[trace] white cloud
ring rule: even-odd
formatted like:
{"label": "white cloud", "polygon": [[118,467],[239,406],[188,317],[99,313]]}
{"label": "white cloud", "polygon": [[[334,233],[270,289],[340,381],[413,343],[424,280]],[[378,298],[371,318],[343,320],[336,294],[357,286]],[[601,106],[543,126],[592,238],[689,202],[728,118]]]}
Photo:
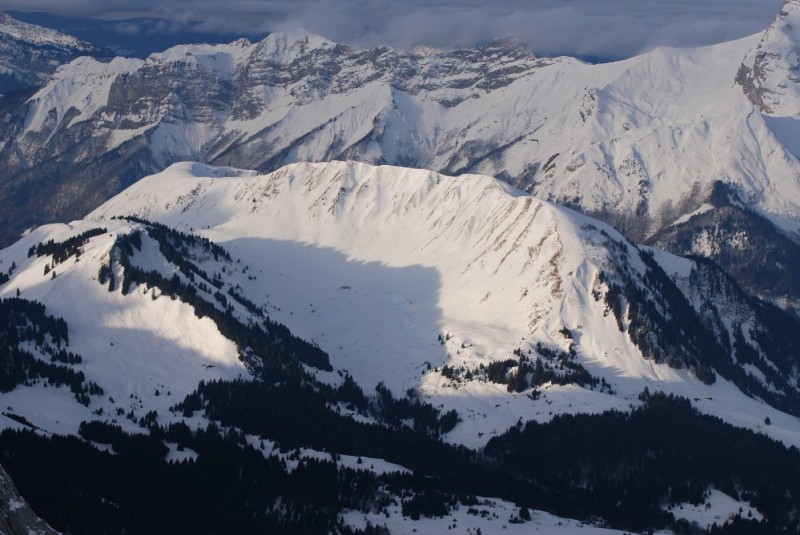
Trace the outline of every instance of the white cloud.
{"label": "white cloud", "polygon": [[187,21],[200,21],[195,30],[245,35],[294,27],[301,27],[336,41],[360,45],[384,44],[405,48],[420,44],[447,47],[459,46],[514,35],[529,43],[534,51],[542,55],[564,54],[613,58],[626,57],[656,46],[697,46],[735,39],[764,30],[780,7],[781,0],[552,0],[394,0],[236,0],[224,3],[190,0],[72,0],[66,8],[63,0],[0,0],[0,10],[15,9],[48,11],[63,14],[123,18],[135,15]]}

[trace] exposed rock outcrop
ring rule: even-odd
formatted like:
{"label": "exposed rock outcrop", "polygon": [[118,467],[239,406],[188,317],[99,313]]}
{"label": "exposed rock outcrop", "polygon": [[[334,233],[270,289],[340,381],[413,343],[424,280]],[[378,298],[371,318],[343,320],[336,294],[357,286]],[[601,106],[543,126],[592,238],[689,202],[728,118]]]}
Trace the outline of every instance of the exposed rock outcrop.
{"label": "exposed rock outcrop", "polygon": [[0,535],[58,535],[47,523],[40,519],[27,503],[20,495],[11,478],[0,465]]}

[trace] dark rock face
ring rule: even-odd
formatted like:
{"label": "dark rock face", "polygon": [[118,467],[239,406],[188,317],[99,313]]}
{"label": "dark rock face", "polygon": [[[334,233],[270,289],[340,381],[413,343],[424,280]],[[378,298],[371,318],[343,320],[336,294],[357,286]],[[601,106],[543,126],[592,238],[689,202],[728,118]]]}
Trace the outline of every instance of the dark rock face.
{"label": "dark rock face", "polygon": [[800,245],[785,235],[769,221],[750,210],[739,200],[735,191],[723,183],[718,183],[706,201],[714,208],[693,216],[687,220],[663,229],[648,240],[649,245],[683,255],[693,255],[711,258],[731,275],[746,292],[776,304],[796,315],[800,314],[800,272],[795,268],[800,262]]}
{"label": "dark rock face", "polygon": [[20,495],[9,475],[0,466],[0,533],[7,535],[27,535],[33,533],[45,535],[54,535],[58,533],[45,522],[39,518]]}

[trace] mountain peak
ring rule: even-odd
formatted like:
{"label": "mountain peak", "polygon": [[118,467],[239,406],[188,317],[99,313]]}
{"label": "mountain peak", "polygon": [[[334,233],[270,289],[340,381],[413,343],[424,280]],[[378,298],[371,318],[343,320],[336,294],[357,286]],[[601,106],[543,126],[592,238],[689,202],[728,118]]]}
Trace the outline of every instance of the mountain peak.
{"label": "mountain peak", "polygon": [[291,28],[271,33],[256,45],[261,55],[274,57],[275,62],[286,64],[314,50],[331,48],[337,45],[325,38],[301,28]]}
{"label": "mountain peak", "polygon": [[800,78],[796,75],[800,65],[800,0],[785,0],[774,21],[762,36],[757,47],[745,58],[735,79],[742,86],[750,100],[763,112],[769,115],[783,117],[800,117]]}
{"label": "mountain peak", "polygon": [[71,48],[82,50],[88,52],[95,50],[94,46],[69,35],[51,29],[38,26],[20,21],[5,13],[0,12],[0,34],[10,37],[17,40],[39,45],[47,45]]}
{"label": "mountain peak", "polygon": [[61,65],[81,56],[107,57],[109,53],[72,36],[50,29],[20,21],[4,13],[0,13],[0,95],[23,89],[39,87]]}

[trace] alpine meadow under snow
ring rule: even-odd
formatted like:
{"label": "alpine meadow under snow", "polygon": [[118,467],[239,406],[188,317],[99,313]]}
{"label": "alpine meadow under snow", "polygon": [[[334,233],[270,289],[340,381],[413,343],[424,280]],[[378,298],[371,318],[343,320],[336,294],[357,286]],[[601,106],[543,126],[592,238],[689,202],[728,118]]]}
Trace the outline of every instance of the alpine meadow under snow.
{"label": "alpine meadow under snow", "polygon": [[697,49],[659,49],[623,61],[592,66],[572,58],[541,58],[513,39],[457,50],[356,49],[301,32],[276,33],[257,43],[181,45],[143,60],[115,57],[79,40],[0,15],[0,49],[11,51],[0,65],[0,240],[0,346],[0,462],[0,530],[48,529],[21,497],[56,530],[77,533],[497,533],[783,533],[800,531],[800,84],[800,0],[785,0],[775,22],[759,36]]}

